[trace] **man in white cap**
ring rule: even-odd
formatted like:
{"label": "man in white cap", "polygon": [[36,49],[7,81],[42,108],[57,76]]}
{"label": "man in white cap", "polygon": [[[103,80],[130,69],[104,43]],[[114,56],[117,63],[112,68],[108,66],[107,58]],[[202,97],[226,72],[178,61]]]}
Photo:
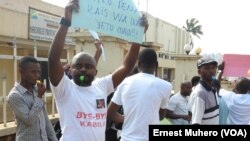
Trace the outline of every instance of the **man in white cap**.
{"label": "man in white cap", "polygon": [[218,96],[217,96],[215,88],[213,88],[212,81],[214,78],[216,73],[217,67],[217,63],[215,60],[208,58],[202,58],[198,60],[197,64],[198,72],[201,78],[201,79],[198,85],[196,86],[191,95],[189,102],[190,109],[189,109],[192,114],[191,124],[219,124],[219,111]]}

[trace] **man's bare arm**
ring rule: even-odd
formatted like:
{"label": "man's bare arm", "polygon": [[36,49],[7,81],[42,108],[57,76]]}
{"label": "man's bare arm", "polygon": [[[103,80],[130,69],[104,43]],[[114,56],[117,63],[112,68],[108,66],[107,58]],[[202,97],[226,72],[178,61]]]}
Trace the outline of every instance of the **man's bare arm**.
{"label": "man's bare arm", "polygon": [[[60,61],[60,57],[63,51],[65,39],[68,31],[68,27],[64,25],[60,25],[60,26],[56,34],[51,46],[49,50],[48,59],[48,64],[49,78],[51,82],[54,86],[57,86],[62,78],[64,73],[63,67]],[[69,2],[67,6],[65,8],[65,13],[64,17],[67,21],[71,22],[72,14],[72,10],[77,9],[79,8],[78,1],[79,0],[74,0],[70,2]]]}
{"label": "man's bare arm", "polygon": [[118,110],[121,106],[122,105],[118,105],[111,101],[108,107],[107,114],[108,118],[112,119],[114,122],[118,123],[122,123],[124,120],[124,116],[119,113],[118,114]]}
{"label": "man's bare arm", "polygon": [[99,60],[99,59],[102,53],[102,47],[101,49],[102,42],[99,40],[95,40],[95,44],[96,50],[94,58],[95,58],[96,62],[97,65]]}

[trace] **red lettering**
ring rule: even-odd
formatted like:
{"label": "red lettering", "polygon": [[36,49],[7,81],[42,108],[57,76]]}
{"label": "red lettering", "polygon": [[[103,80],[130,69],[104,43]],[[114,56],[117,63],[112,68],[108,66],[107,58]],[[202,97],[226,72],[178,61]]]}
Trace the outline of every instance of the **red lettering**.
{"label": "red lettering", "polygon": [[92,127],[92,123],[90,122],[88,122],[87,125],[88,127]]}
{"label": "red lettering", "polygon": [[97,121],[99,119],[106,119],[106,113],[96,113],[96,117]]}
{"label": "red lettering", "polygon": [[80,121],[80,126],[89,127],[96,127],[94,128],[99,127],[105,127],[106,126],[106,122],[105,121],[101,122],[97,122],[85,121]]}
{"label": "red lettering", "polygon": [[92,113],[78,112],[77,111],[76,118],[90,119],[94,118],[93,117],[93,114]]}
{"label": "red lettering", "polygon": [[82,112],[84,120],[85,118],[86,120],[87,114],[83,112]]}
{"label": "red lettering", "polygon": [[93,117],[91,113],[87,114],[88,119],[92,119]]}
{"label": "red lettering", "polygon": [[101,113],[102,120],[103,119],[107,118],[106,117],[106,113]]}
{"label": "red lettering", "polygon": [[86,126],[86,122],[84,122],[80,121],[80,126]]}
{"label": "red lettering", "polygon": [[96,113],[96,118],[97,120],[101,118],[101,115],[98,113]]}
{"label": "red lettering", "polygon": [[97,122],[93,122],[93,127],[97,127],[98,125],[98,123]]}
{"label": "red lettering", "polygon": [[77,120],[78,119],[83,118],[81,119],[86,119],[91,120],[96,119],[97,120],[106,119],[107,115],[106,117],[106,113],[96,113],[96,114],[81,112],[77,112],[76,115]]}
{"label": "red lettering", "polygon": [[82,112],[77,112],[76,118],[82,118]]}

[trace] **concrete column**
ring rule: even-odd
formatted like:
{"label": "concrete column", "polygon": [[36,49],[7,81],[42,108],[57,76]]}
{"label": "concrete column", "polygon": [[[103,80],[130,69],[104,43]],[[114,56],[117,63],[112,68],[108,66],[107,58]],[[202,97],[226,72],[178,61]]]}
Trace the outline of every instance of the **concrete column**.
{"label": "concrete column", "polygon": [[17,82],[17,49],[16,42],[16,38],[14,38],[13,43],[13,53],[14,67],[14,83]]}

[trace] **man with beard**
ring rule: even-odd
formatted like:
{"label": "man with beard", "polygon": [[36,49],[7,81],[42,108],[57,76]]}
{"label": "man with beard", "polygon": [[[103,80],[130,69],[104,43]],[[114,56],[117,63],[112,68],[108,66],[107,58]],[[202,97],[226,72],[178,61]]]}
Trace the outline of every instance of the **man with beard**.
{"label": "man with beard", "polygon": [[[122,65],[110,75],[94,80],[95,75],[97,74],[96,65],[96,60],[90,54],[83,52],[76,54],[71,61],[70,74],[72,77],[71,81],[64,73],[63,67],[60,61],[60,57],[63,51],[64,43],[71,21],[72,15],[72,11],[79,9],[79,0],[71,0],[65,8],[65,13],[60,23],[61,25],[58,30],[50,48],[48,60],[49,70],[49,76],[51,83],[52,93],[54,94],[60,119],[62,134],[61,141],[85,141],[83,140],[92,141],[105,141],[105,134],[107,111],[107,105],[106,101],[108,94],[112,93],[115,89],[132,69],[136,61],[139,51],[140,45],[133,42],[126,56]],[[147,28],[147,21],[145,17],[141,20],[144,24],[146,30]]]}

